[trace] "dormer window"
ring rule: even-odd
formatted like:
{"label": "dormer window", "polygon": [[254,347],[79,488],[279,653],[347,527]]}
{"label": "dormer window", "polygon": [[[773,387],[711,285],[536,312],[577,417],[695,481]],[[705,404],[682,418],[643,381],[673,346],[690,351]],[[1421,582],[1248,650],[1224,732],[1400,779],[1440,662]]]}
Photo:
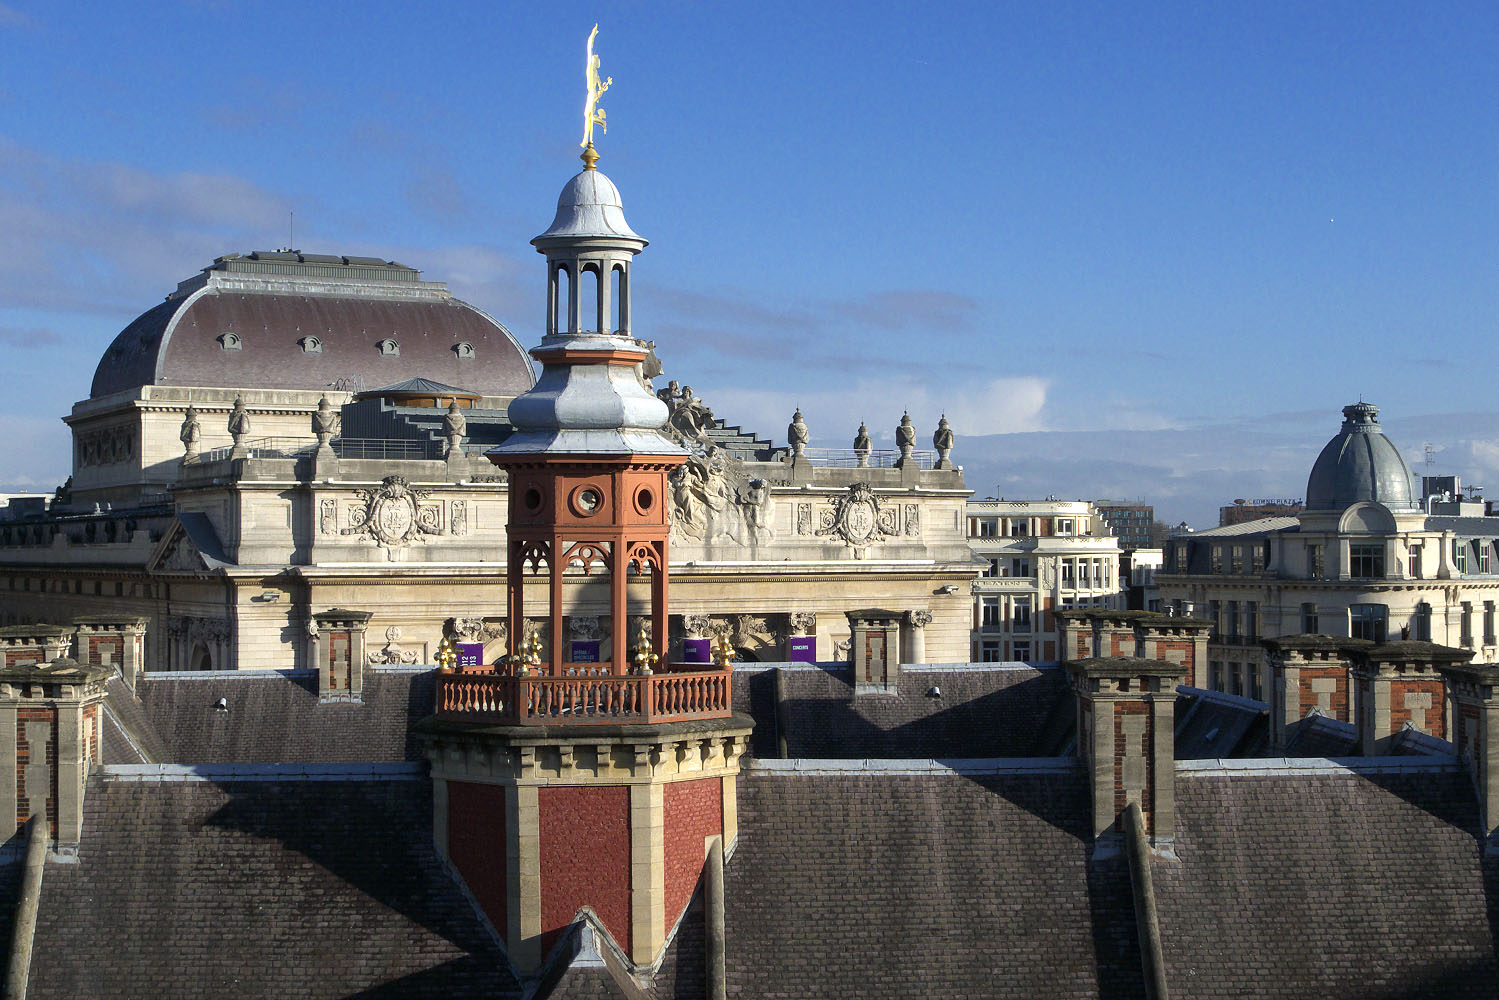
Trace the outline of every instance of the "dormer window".
{"label": "dormer window", "polygon": [[400,355],[400,349],[398,343],[393,339],[386,338],[378,342],[377,347],[380,355],[388,357],[396,357]]}
{"label": "dormer window", "polygon": [[323,349],[322,341],[318,338],[314,336],[307,336],[300,339],[298,342],[304,354],[321,354]]}
{"label": "dormer window", "polygon": [[228,351],[238,351],[242,350],[242,342],[240,336],[233,332],[225,332],[217,338],[220,343],[223,350]]}
{"label": "dormer window", "polygon": [[461,342],[456,344],[452,348],[458,358],[464,360],[473,359],[475,356],[475,350],[473,345],[468,342]]}

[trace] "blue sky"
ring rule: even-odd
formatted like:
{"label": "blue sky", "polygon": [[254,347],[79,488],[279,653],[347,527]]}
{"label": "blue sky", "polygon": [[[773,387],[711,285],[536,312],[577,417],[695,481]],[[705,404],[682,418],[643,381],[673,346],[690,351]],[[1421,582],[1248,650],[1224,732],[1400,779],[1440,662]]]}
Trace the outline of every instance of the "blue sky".
{"label": "blue sky", "polygon": [[1499,410],[1486,393],[1498,306],[1499,6],[1490,4],[786,4],[34,3],[0,0],[0,350],[18,387],[0,403],[0,485],[54,485],[67,471],[64,411],[86,393],[98,356],[119,328],[219,253],[285,245],[290,210],[301,250],[389,255],[427,271],[535,343],[543,313],[541,261],[526,242],[548,224],[557,191],[578,166],[583,41],[595,20],[609,90],[601,166],[622,188],[631,225],[653,242],[636,267],[636,333],[656,340],[670,376],[692,384],[720,414],[781,439],[793,406],[805,410],[815,446],[846,447],[861,418],[885,437],[908,406],[925,436],[946,409],[978,495],[1122,495],[1156,501],[1164,517],[1211,524],[1215,506],[1241,495],[1301,495],[1307,469],[1348,401],[1373,399],[1413,464],[1431,441],[1444,471],[1487,482],[1499,472]]}

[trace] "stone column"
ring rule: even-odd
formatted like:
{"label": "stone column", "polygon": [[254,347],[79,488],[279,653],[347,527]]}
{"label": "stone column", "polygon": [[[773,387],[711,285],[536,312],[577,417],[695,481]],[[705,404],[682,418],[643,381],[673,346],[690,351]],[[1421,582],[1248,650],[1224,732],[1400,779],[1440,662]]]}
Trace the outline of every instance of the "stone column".
{"label": "stone column", "polygon": [[926,663],[926,642],[925,629],[933,620],[932,612],[925,610],[909,610],[905,614],[906,636],[904,663],[921,664]]}
{"label": "stone column", "polygon": [[1352,673],[1357,691],[1356,722],[1362,756],[1373,756],[1390,752],[1392,740],[1406,725],[1439,739],[1448,739],[1444,702],[1445,688],[1440,671],[1443,665],[1468,662],[1474,654],[1472,650],[1444,646],[1433,643],[1407,640],[1354,650]]}
{"label": "stone column", "polygon": [[51,820],[51,833],[61,850],[75,848],[82,836],[84,781],[98,756],[102,732],[101,706],[113,668],[78,663],[69,657],[41,665],[31,663],[0,667],[0,813],[12,823],[40,813]]}
{"label": "stone column", "polygon": [[358,701],[362,699],[362,676],[366,658],[365,635],[372,613],[337,608],[313,614],[317,628],[315,647],[320,701]]}
{"label": "stone column", "polygon": [[1090,771],[1095,855],[1116,853],[1121,843],[1120,816],[1131,803],[1139,803],[1152,846],[1168,853],[1174,837],[1174,721],[1175,689],[1186,673],[1182,665],[1134,657],[1092,657],[1067,662],[1077,706],[1078,753]]}
{"label": "stone column", "polygon": [[1350,657],[1353,651],[1371,645],[1363,640],[1341,639],[1326,635],[1305,634],[1261,640],[1267,654],[1269,676],[1268,699],[1270,707],[1270,742],[1273,749],[1283,750],[1290,745],[1303,721],[1315,710],[1321,715],[1340,722],[1353,723]]}
{"label": "stone column", "polygon": [[1471,772],[1478,800],[1481,835],[1486,855],[1499,855],[1499,664],[1476,664],[1465,662],[1451,662],[1440,666],[1452,712],[1454,748]]}
{"label": "stone column", "polygon": [[847,612],[851,633],[851,661],[853,666],[855,694],[874,693],[895,693],[898,689],[900,670],[900,613],[877,609],[869,609],[863,611]]}

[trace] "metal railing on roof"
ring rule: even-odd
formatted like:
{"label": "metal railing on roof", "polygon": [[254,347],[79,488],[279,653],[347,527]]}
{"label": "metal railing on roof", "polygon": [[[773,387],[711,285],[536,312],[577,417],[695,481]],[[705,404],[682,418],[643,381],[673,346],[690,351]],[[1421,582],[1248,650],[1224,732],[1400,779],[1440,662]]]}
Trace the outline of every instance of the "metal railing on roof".
{"label": "metal railing on roof", "polygon": [[332,449],[341,459],[420,460],[443,458],[445,442],[433,440],[407,439],[339,438],[331,442]]}
{"label": "metal railing on roof", "polygon": [[[303,439],[286,437],[269,437],[245,441],[245,457],[260,459],[275,459],[294,458],[312,451],[315,445]],[[200,462],[207,463],[221,461],[229,458],[234,450],[234,446],[223,446],[201,453]]]}
{"label": "metal railing on roof", "polygon": [[[858,455],[851,449],[806,448],[805,455],[813,465],[844,468],[852,468],[859,467]],[[871,450],[868,456],[867,466],[873,468],[895,468],[900,458],[899,450]],[[935,463],[935,452],[917,450],[912,452],[912,459],[918,468],[928,470],[932,469]]]}

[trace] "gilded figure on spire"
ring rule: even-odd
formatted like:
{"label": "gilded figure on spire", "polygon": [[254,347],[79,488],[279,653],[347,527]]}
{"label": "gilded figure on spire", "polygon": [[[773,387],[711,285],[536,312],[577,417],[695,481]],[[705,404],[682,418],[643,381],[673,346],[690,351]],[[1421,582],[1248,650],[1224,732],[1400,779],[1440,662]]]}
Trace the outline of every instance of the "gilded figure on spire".
{"label": "gilded figure on spire", "polygon": [[597,124],[602,132],[607,132],[605,111],[597,107],[599,99],[612,83],[612,76],[601,80],[599,74],[600,58],[593,50],[594,40],[598,33],[598,26],[596,23],[587,41],[587,64],[586,69],[587,97],[585,105],[585,122],[583,139],[579,146],[591,152],[593,145],[593,127]]}

